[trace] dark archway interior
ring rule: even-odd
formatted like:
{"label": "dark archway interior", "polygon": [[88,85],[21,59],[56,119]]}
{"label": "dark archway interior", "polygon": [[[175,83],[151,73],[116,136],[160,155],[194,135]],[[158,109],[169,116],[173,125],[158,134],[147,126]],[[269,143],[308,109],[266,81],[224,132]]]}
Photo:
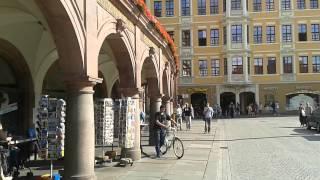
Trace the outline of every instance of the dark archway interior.
{"label": "dark archway interior", "polygon": [[102,79],[103,79],[102,83],[96,84],[94,87],[94,98],[107,98],[108,96],[107,87],[105,79],[101,71],[98,72],[98,77]]}
{"label": "dark archway interior", "polygon": [[115,63],[118,70],[119,71],[120,85],[121,88],[130,88],[135,87],[134,65],[132,64],[130,54],[128,48],[125,44],[120,35],[116,34],[110,34],[105,40],[105,41],[100,50],[100,54],[108,54],[108,50],[111,50],[113,54],[115,59]]}
{"label": "dark archway interior", "polygon": [[227,111],[229,106],[231,102],[234,104],[235,104],[235,94],[231,92],[224,92],[226,93],[222,93],[220,96],[220,105],[222,109],[222,113],[225,114],[226,114],[226,110]]}
{"label": "dark archway interior", "polygon": [[55,98],[61,98],[66,100],[67,97],[66,92],[66,88],[63,79],[62,71],[60,67],[60,65],[58,61],[55,61],[51,66],[47,72],[45,77],[43,81],[42,92],[42,94],[45,94]]}
{"label": "dark archway interior", "polygon": [[252,92],[244,92],[240,93],[240,109],[241,113],[247,113],[247,106],[251,104],[255,104],[256,103],[255,98],[255,94]]}
{"label": "dark archway interior", "polygon": [[114,84],[112,88],[111,94],[111,98],[113,99],[117,99],[121,98],[121,94],[119,90],[119,86],[120,86],[119,80],[117,80]]}
{"label": "dark archway interior", "polygon": [[28,66],[25,60],[17,48],[12,45],[8,42],[4,40],[0,40],[0,87],[2,106],[0,108],[4,108],[5,104],[18,103],[18,110],[7,113],[0,115],[0,119],[3,125],[4,130],[6,130],[10,133],[14,135],[26,135],[28,128],[32,127],[33,120],[34,94],[34,87],[31,74]]}
{"label": "dark archway interior", "polygon": [[202,93],[194,93],[192,94],[191,95],[191,103],[194,109],[194,114],[195,118],[201,118],[203,113],[202,113],[204,109],[205,105],[206,107],[207,99],[206,94]]}

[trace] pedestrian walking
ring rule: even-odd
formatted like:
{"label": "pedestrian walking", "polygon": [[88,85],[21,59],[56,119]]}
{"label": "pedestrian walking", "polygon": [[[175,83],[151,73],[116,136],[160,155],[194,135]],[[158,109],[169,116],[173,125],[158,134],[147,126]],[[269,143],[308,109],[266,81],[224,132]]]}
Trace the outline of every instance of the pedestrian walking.
{"label": "pedestrian walking", "polygon": [[205,106],[203,114],[204,116],[205,126],[204,133],[210,133],[211,127],[211,120],[213,116],[214,112],[212,108],[212,107],[209,106],[209,103],[207,103],[206,108]]}
{"label": "pedestrian walking", "polygon": [[305,115],[306,115],[305,119],[308,119],[311,115],[313,112],[313,108],[308,101],[306,104],[305,111]]}
{"label": "pedestrian walking", "polygon": [[183,111],[185,117],[186,123],[186,130],[190,130],[191,128],[191,109],[189,105],[187,104],[189,103],[186,103],[184,108]]}
{"label": "pedestrian walking", "polygon": [[229,106],[229,111],[231,118],[234,118],[234,115],[235,107],[232,101]]}
{"label": "pedestrian walking", "polygon": [[180,130],[182,130],[182,112],[183,114],[182,109],[180,106],[180,104],[178,104],[176,111],[177,126],[179,127],[176,127]]}
{"label": "pedestrian walking", "polygon": [[170,121],[171,119],[169,115],[165,112],[166,110],[165,106],[163,105],[160,106],[160,111],[155,113],[155,138],[156,142],[155,147],[156,153],[156,157],[160,158],[160,148],[164,143],[165,135],[166,131],[166,127],[167,128],[169,127],[166,125],[166,121],[168,120]]}
{"label": "pedestrian walking", "polygon": [[305,122],[306,116],[305,109],[303,105],[301,104],[303,103],[300,103],[299,110],[299,115],[300,127],[302,127],[307,123]]}

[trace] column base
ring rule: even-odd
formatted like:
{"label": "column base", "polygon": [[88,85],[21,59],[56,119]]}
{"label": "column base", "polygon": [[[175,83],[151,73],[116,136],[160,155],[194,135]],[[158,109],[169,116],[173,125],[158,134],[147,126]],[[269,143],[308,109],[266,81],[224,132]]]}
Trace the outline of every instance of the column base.
{"label": "column base", "polygon": [[127,148],[122,148],[121,153],[121,157],[124,158],[124,157],[126,158],[130,158],[134,161],[140,160],[141,158],[141,151],[139,146],[139,149]]}

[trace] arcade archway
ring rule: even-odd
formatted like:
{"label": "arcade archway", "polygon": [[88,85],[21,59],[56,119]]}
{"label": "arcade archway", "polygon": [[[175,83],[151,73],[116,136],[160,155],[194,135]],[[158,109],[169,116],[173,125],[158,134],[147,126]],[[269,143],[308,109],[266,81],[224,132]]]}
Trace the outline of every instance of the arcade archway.
{"label": "arcade archway", "polygon": [[194,114],[195,118],[201,118],[203,114],[204,107],[206,106],[207,101],[207,97],[205,93],[194,93],[192,94],[191,95],[191,103],[194,109]]}
{"label": "arcade archway", "polygon": [[235,102],[236,98],[234,93],[230,92],[225,92],[221,94],[220,95],[220,104],[222,111],[222,112],[225,116],[226,112],[227,114],[228,108],[231,102],[234,104],[235,104]]}

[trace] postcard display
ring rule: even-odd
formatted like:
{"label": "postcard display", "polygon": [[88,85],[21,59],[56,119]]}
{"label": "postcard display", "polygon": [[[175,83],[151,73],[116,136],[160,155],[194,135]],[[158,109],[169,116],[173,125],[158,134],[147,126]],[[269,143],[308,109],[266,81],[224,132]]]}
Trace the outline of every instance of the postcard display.
{"label": "postcard display", "polygon": [[65,126],[65,119],[66,103],[63,99],[51,98],[47,95],[43,95],[40,100],[39,104],[37,125],[38,127],[38,140],[40,151],[40,157],[44,159],[54,160],[62,157],[64,153],[64,148]]}
{"label": "postcard display", "polygon": [[117,99],[115,102],[115,130],[115,137],[119,137],[119,145],[122,147],[127,148],[131,148],[134,146],[135,134],[135,123],[136,105],[135,100],[134,100],[130,98],[126,98],[124,99]]}
{"label": "postcard display", "polygon": [[95,101],[95,114],[94,112],[95,118],[95,144],[101,146],[110,145],[113,143],[114,127],[114,115],[113,104],[113,100],[109,98],[104,98],[106,99],[99,99]]}

